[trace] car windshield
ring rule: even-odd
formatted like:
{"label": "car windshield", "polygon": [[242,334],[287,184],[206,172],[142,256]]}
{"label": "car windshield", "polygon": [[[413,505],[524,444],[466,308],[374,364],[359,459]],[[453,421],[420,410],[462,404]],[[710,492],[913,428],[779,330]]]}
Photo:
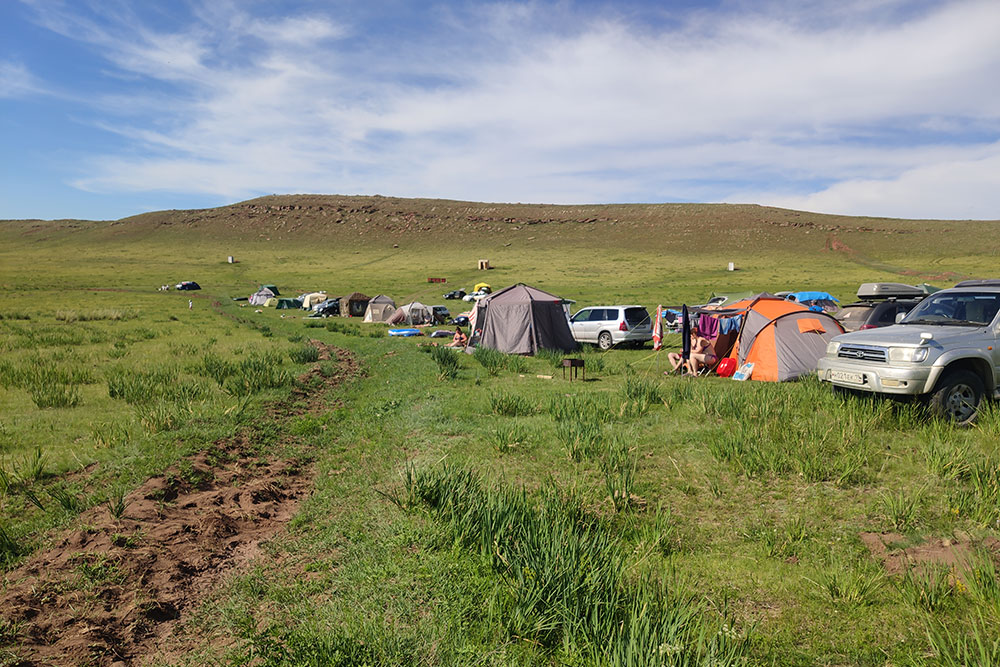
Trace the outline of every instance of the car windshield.
{"label": "car windshield", "polygon": [[985,326],[993,320],[1000,308],[1000,293],[944,292],[936,294],[932,294],[922,301],[902,320],[900,324],[915,325],[937,324],[963,326]]}

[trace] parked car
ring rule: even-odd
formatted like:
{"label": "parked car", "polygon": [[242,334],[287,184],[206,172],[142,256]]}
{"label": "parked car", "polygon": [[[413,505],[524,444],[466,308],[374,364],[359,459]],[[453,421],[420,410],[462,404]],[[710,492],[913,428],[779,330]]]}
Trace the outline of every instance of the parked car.
{"label": "parked car", "polygon": [[457,326],[469,326],[469,317],[462,315],[456,317],[451,319],[448,323],[449,324]]}
{"label": "parked car", "polygon": [[466,296],[466,291],[459,289],[457,290],[453,290],[448,292],[443,295],[443,298],[447,300],[461,299]]}
{"label": "parked car", "polygon": [[973,422],[983,397],[996,395],[1000,375],[1000,281],[965,281],[953,288],[936,292],[924,298],[896,325],[843,334],[834,338],[828,345],[825,357],[819,360],[817,370],[818,378],[836,388],[874,394],[923,397],[936,415],[963,425]]}
{"label": "parked car", "polygon": [[650,316],[644,307],[633,305],[629,306],[599,306],[583,308],[570,319],[571,332],[576,342],[596,344],[601,350],[607,350],[617,345],[627,344],[639,346],[652,339],[652,324]]}
{"label": "parked car", "polygon": [[861,301],[845,305],[834,316],[848,332],[888,326],[895,324],[898,315],[904,315],[914,308],[920,300],[906,299],[892,299],[884,301]]}
{"label": "parked car", "polygon": [[175,290],[200,290],[201,288],[199,284],[193,281],[183,281],[175,285]]}
{"label": "parked car", "polygon": [[318,304],[313,307],[314,316],[321,317],[339,316],[340,312],[340,297],[337,298],[329,299]]}
{"label": "parked car", "polygon": [[856,292],[859,301],[845,305],[835,315],[847,332],[876,328],[895,324],[898,319],[914,308],[926,294],[921,288],[900,283],[863,283]]}
{"label": "parked car", "polygon": [[433,319],[435,323],[444,324],[451,318],[450,310],[445,306],[441,305],[435,305],[431,307]]}
{"label": "parked car", "polygon": [[468,302],[478,301],[479,299],[483,298],[492,292],[488,289],[482,289],[465,295],[462,299],[463,301]]}

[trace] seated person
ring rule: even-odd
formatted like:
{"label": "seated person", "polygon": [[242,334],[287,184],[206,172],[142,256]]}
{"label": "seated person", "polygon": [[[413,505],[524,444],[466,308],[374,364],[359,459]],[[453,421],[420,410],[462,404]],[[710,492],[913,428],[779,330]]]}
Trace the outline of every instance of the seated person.
{"label": "seated person", "polygon": [[447,347],[465,347],[467,342],[467,337],[462,331],[460,327],[456,327],[456,330],[452,342],[447,345]]}
{"label": "seated person", "polygon": [[692,327],[690,334],[691,344],[689,357],[687,361],[683,360],[681,353],[672,352],[667,355],[673,371],[677,371],[683,364],[686,375],[696,376],[702,367],[711,367],[718,361],[712,342],[708,339],[702,336],[696,327]]}

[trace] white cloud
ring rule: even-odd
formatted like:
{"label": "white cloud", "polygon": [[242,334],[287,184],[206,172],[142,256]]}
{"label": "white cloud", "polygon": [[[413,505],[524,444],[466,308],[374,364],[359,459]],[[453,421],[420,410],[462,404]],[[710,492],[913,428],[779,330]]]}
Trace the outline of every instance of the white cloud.
{"label": "white cloud", "polygon": [[565,202],[676,199],[726,199],[746,195],[822,211],[915,217],[996,217],[1000,88],[994,82],[1000,67],[1000,3],[990,0],[953,1],[927,10],[904,2],[815,4],[810,13],[796,14],[797,3],[776,3],[748,14],[700,13],[667,28],[634,25],[607,17],[546,28],[546,7],[516,3],[493,7],[474,17],[436,16],[451,31],[402,42],[317,15],[289,16],[273,22],[247,15],[232,3],[205,4],[201,22],[182,32],[159,32],[126,13],[117,31],[71,14],[48,18],[48,26],[102,47],[120,72],[172,87],[176,95],[152,94],[137,83],[126,106],[118,95],[97,98],[96,104],[137,114],[106,124],[133,142],[141,157],[107,155],[93,160],[79,187],[101,191],[163,189],[239,196],[282,191],[357,192],[496,200]]}
{"label": "white cloud", "polygon": [[852,179],[843,181],[821,191],[804,196],[786,197],[761,194],[754,200],[760,203],[797,209],[852,215],[917,218],[981,219],[1000,220],[1000,143],[991,146],[988,154],[972,159],[929,163],[907,170],[890,179]]}
{"label": "white cloud", "polygon": [[19,98],[42,92],[41,85],[23,64],[17,63],[0,61],[0,98]]}

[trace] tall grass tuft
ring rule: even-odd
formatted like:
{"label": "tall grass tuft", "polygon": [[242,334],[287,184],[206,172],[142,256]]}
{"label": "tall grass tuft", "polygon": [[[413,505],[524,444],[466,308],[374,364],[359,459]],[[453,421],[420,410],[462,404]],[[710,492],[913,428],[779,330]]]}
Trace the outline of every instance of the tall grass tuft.
{"label": "tall grass tuft", "polygon": [[565,448],[570,459],[577,462],[590,459],[598,454],[604,438],[604,430],[602,425],[598,422],[586,420],[559,421],[556,426],[557,437],[562,443]]}
{"label": "tall grass tuft", "polygon": [[430,354],[432,358],[439,367],[439,380],[453,379],[457,377],[460,366],[458,352],[454,349],[441,346],[437,346],[424,349],[430,349]]}
{"label": "tall grass tuft", "polygon": [[506,355],[499,351],[491,348],[481,347],[476,347],[473,353],[474,359],[480,363],[490,376],[498,376],[506,365]]}
{"label": "tall grass tuft", "polygon": [[491,393],[489,397],[492,412],[497,415],[514,417],[532,415],[535,410],[535,406],[527,399],[521,396],[500,391],[500,392]]}
{"label": "tall grass tuft", "polygon": [[915,528],[919,520],[920,510],[922,499],[922,490],[910,491],[902,490],[894,493],[887,490],[880,495],[880,503],[889,528],[903,532]]}
{"label": "tall grass tuft", "polygon": [[545,487],[537,498],[529,497],[523,489],[485,486],[477,474],[447,465],[436,470],[407,470],[405,481],[407,503],[425,505],[439,518],[460,545],[478,553],[506,582],[495,613],[504,620],[508,634],[551,651],[560,649],[568,656],[575,656],[583,664],[630,665],[673,664],[741,664],[748,652],[749,641],[723,619],[713,623],[696,600],[669,577],[631,577],[630,554],[614,532],[587,514],[576,499],[568,499],[554,488]]}
{"label": "tall grass tuft", "polygon": [[91,311],[60,310],[55,312],[55,319],[67,323],[104,320],[113,321],[118,321],[130,319],[137,315],[129,311],[120,309],[99,309]]}
{"label": "tall grass tuft", "polygon": [[221,387],[229,377],[236,373],[236,365],[232,362],[211,351],[207,351],[193,370],[197,373],[213,380]]}
{"label": "tall grass tuft", "polygon": [[971,620],[970,628],[953,632],[944,625],[931,621],[927,633],[934,660],[933,664],[945,667],[959,667],[995,665],[1000,664],[1000,636],[996,632],[995,625],[980,615]]}
{"label": "tall grass tuft", "polygon": [[554,367],[560,367],[565,356],[562,351],[545,348],[540,348],[535,352],[535,357],[545,362]]}
{"label": "tall grass tuft", "polygon": [[489,440],[495,449],[501,453],[506,453],[525,446],[528,444],[528,437],[526,429],[522,425],[515,421],[498,421],[495,425],[493,430],[489,436]]}
{"label": "tall grass tuft", "polygon": [[954,601],[955,593],[951,580],[953,574],[952,569],[944,565],[936,567],[927,566],[919,570],[914,567],[908,567],[905,573],[894,582],[901,595],[911,606],[929,612],[938,612]]}
{"label": "tall grass tuft", "polygon": [[306,343],[289,351],[289,357],[294,363],[303,364],[316,362],[319,358],[319,349],[314,345],[310,343]]}
{"label": "tall grass tuft", "polygon": [[40,409],[51,408],[67,408],[77,406],[80,402],[79,390],[74,385],[50,384],[36,384],[29,387],[29,393],[34,404]]}
{"label": "tall grass tuft", "polygon": [[610,439],[600,463],[605,482],[607,492],[616,512],[621,512],[631,509],[632,505],[634,479],[637,466],[638,457],[635,449],[628,446],[623,437],[619,435]]}
{"label": "tall grass tuft", "polygon": [[224,389],[229,393],[235,396],[246,396],[258,393],[266,389],[277,388],[289,384],[292,378],[288,371],[280,367],[280,359],[271,354],[262,354],[254,356],[248,355],[235,364],[235,372],[224,382]]}

